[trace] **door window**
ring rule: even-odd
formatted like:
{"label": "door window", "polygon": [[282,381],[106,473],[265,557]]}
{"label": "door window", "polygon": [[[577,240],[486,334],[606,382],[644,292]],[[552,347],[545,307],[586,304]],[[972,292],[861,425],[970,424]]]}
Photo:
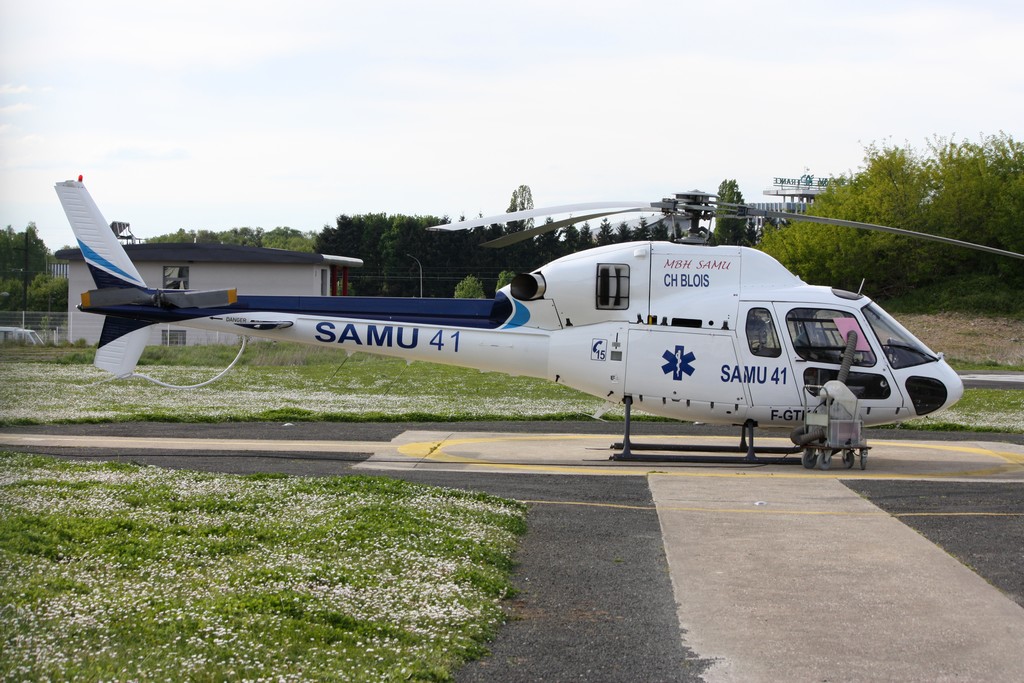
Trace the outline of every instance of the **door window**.
{"label": "door window", "polygon": [[749,351],[755,356],[766,357],[779,357],[781,353],[781,344],[770,311],[764,308],[752,308],[748,313],[746,323],[746,333]]}
{"label": "door window", "polygon": [[804,360],[824,363],[841,364],[847,336],[850,331],[857,332],[857,341],[853,364],[857,366],[874,366],[876,359],[854,314],[831,309],[797,308],[791,310],[786,317],[788,330],[797,355]]}

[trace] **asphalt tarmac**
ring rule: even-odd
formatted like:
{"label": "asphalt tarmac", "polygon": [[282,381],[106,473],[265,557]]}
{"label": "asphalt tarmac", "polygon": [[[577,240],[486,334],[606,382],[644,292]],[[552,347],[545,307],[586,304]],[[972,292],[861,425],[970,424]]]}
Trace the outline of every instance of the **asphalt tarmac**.
{"label": "asphalt tarmac", "polygon": [[968,371],[960,373],[960,377],[964,384],[965,388],[981,388],[1007,390],[1024,390],[1024,373],[1020,372],[998,371],[983,371]]}
{"label": "asphalt tarmac", "polygon": [[[0,448],[79,458],[119,458],[164,466],[240,473],[272,471],[307,476],[361,473],[397,477],[424,483],[484,491],[529,502],[529,529],[518,554],[515,581],[520,593],[508,606],[510,619],[491,646],[492,654],[457,671],[457,681],[1023,680],[1024,672],[1024,437],[1014,436],[886,432],[868,433],[874,447],[866,470],[806,470],[800,466],[690,463],[611,463],[607,459],[621,425],[586,423],[352,424],[117,424],[0,428]],[[721,443],[737,441],[730,429],[638,422],[634,439],[673,440],[684,430],[691,439]]]}

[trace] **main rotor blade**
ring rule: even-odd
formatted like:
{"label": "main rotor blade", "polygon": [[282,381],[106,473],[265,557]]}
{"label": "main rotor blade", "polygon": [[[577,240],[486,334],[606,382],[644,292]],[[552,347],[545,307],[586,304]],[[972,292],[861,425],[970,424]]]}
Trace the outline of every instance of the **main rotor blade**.
{"label": "main rotor blade", "polygon": [[526,230],[511,233],[483,243],[479,246],[490,248],[501,248],[524,241],[533,237],[551,232],[560,228],[594,219],[625,212],[632,211],[632,209],[622,210],[623,211],[604,212],[568,218],[548,223]]}
{"label": "main rotor blade", "polygon": [[623,201],[593,202],[537,208],[479,218],[453,223],[431,226],[427,230],[448,231],[469,229],[494,224],[520,220],[524,220],[537,217],[602,209],[609,209],[607,213],[593,214],[592,218],[627,211],[650,211],[655,210],[650,202]]}
{"label": "main rotor blade", "polygon": [[1004,250],[992,247],[936,235],[874,224],[839,219],[835,219],[792,213],[758,209],[746,207],[746,215],[772,217],[795,221],[804,221],[885,232],[963,247],[1018,259],[1024,259],[1024,254]]}

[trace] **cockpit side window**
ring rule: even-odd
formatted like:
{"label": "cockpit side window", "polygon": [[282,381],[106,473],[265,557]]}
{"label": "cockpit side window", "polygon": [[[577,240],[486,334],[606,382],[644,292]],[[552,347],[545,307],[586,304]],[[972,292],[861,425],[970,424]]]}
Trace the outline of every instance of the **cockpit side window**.
{"label": "cockpit side window", "polygon": [[856,317],[851,313],[828,309],[797,308],[790,310],[786,317],[788,330],[796,352],[800,358],[809,361],[836,364],[841,364],[848,332],[853,331],[857,332],[857,341],[853,364],[857,366],[874,366],[877,360]]}
{"label": "cockpit side window", "polygon": [[597,264],[596,308],[603,310],[623,310],[629,308],[629,266],[625,264]]}
{"label": "cockpit side window", "polygon": [[771,314],[767,308],[752,308],[748,313],[746,323],[746,333],[749,350],[754,356],[769,357],[779,357],[781,353],[781,346]]}

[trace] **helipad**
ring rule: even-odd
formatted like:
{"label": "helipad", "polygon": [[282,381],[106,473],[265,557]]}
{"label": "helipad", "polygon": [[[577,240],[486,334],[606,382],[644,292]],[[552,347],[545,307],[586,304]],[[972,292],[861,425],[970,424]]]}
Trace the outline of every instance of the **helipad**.
{"label": "helipad", "polygon": [[[106,450],[205,452],[347,453],[357,451],[373,454],[354,469],[390,469],[429,468],[464,471],[477,469],[494,472],[535,472],[613,476],[644,476],[654,471],[675,476],[708,477],[836,478],[965,478],[1024,482],[1024,446],[999,442],[922,440],[872,441],[866,469],[844,468],[840,459],[834,458],[830,470],[808,469],[792,464],[766,464],[739,462],[728,464],[699,462],[700,452],[693,453],[694,462],[626,462],[610,460],[614,438],[607,435],[551,433],[541,434],[408,430],[389,441],[336,441],[332,440],[158,437],[0,432],[0,445],[11,447],[47,447]],[[660,443],[698,445],[736,445],[736,437],[657,435],[645,440]],[[758,446],[789,446],[787,439],[758,438]],[[799,454],[789,457],[799,462]]]}
{"label": "helipad", "polygon": [[[857,478],[982,478],[1000,480],[1024,480],[1024,447],[1012,444],[988,442],[898,441],[873,441],[866,469],[845,469],[838,458],[827,472],[788,464],[763,464],[742,462],[722,464],[700,462],[700,452],[694,452],[692,462],[623,462],[610,460],[612,439],[603,435],[459,433],[420,431],[407,431],[393,441],[396,451],[406,460],[374,456],[361,467],[441,467],[453,469],[481,468],[493,471],[553,472],[602,475],[646,475],[653,471],[679,476],[822,478],[826,477]],[[737,441],[731,437],[686,437],[658,436],[649,440],[664,443],[731,445]],[[787,440],[761,438],[758,445],[787,446]],[[799,455],[792,455],[793,461],[799,461]]]}

